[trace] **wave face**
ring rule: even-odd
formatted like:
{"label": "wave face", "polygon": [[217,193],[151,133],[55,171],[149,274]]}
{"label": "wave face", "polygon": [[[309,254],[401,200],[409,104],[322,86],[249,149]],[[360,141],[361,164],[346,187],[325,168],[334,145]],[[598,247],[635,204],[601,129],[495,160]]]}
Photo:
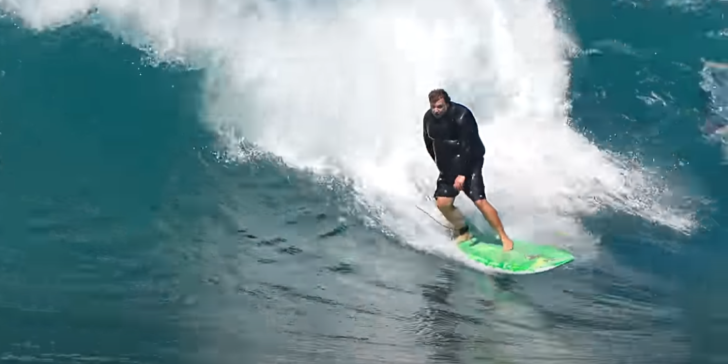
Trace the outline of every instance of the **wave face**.
{"label": "wave face", "polygon": [[[0,156],[10,172],[1,201],[33,212],[25,219],[8,215],[3,231],[16,242],[7,251],[17,255],[28,254],[23,241],[80,243],[58,252],[57,287],[72,280],[79,291],[62,287],[43,296],[91,300],[92,291],[109,286],[108,297],[138,297],[126,306],[107,306],[99,312],[137,312],[174,321],[156,337],[180,330],[183,342],[195,343],[205,350],[108,356],[143,361],[155,356],[194,361],[232,361],[244,350],[252,361],[304,358],[319,361],[454,362],[478,360],[607,362],[617,357],[646,359],[660,351],[666,364],[700,356],[684,337],[706,335],[675,323],[696,315],[695,305],[679,300],[694,273],[676,279],[670,271],[679,261],[688,272],[699,272],[696,261],[716,260],[699,243],[717,239],[723,201],[720,151],[723,145],[720,71],[700,61],[709,47],[721,43],[721,25],[711,3],[628,4],[624,3],[454,0],[446,4],[428,0],[351,1],[115,0],[0,0],[0,101]],[[512,236],[571,249],[578,258],[573,265],[548,275],[493,281],[455,249],[438,222],[431,198],[437,172],[424,148],[420,130],[429,90],[441,87],[474,112],[487,150],[484,171],[487,193]],[[660,32],[625,32],[648,24],[667,33],[668,22],[694,38],[668,42]],[[115,244],[90,249],[91,242],[103,238],[113,225]],[[22,308],[34,296],[21,288],[6,286],[20,295],[14,305]],[[116,268],[97,276],[84,270],[104,269],[101,260]],[[455,202],[469,214],[477,214],[462,196]],[[329,341],[337,349],[327,354],[314,354]],[[25,277],[27,286],[38,286],[42,275]],[[23,221],[33,226],[32,234],[21,233]],[[59,315],[70,306],[49,304]],[[162,295],[167,301],[159,307],[149,303]],[[123,245],[128,241],[148,241],[149,246]],[[532,342],[527,354],[514,344]],[[474,353],[473,341],[488,352]],[[71,346],[64,352],[91,353]],[[43,172],[22,172],[31,164]],[[607,339],[609,350],[596,348]],[[195,336],[191,327],[206,327]],[[32,354],[42,359],[45,348]]]}

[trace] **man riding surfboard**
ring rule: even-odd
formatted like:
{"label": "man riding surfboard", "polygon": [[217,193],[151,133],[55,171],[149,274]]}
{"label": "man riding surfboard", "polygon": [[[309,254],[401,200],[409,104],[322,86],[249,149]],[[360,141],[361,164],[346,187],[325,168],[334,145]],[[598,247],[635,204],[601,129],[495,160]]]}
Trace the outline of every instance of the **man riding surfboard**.
{"label": "man riding surfboard", "polygon": [[472,113],[467,107],[451,101],[447,92],[442,89],[434,89],[428,95],[430,106],[423,118],[423,136],[426,149],[437,166],[440,173],[437,180],[434,195],[438,209],[454,227],[458,234],[457,243],[472,238],[463,215],[453,204],[456,196],[462,191],[470,198],[492,227],[499,235],[505,251],[513,250],[513,242],[505,232],[497,212],[486,198],[482,173],[485,149],[479,135],[476,121]]}

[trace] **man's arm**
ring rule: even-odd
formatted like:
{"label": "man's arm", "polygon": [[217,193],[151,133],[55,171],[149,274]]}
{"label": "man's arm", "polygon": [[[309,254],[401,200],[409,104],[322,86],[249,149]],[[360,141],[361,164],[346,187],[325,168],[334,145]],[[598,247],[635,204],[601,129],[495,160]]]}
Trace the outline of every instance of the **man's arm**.
{"label": "man's arm", "polygon": [[423,120],[423,137],[426,148],[433,161],[435,161],[435,158],[432,139],[429,138],[427,131],[426,119],[424,117]]}
{"label": "man's arm", "polygon": [[453,167],[458,175],[466,176],[471,173],[470,169],[473,146],[472,144],[475,137],[478,137],[478,127],[475,119],[472,113],[468,109],[461,117],[457,119],[459,129],[458,138],[460,145],[460,151],[459,156],[455,158]]}

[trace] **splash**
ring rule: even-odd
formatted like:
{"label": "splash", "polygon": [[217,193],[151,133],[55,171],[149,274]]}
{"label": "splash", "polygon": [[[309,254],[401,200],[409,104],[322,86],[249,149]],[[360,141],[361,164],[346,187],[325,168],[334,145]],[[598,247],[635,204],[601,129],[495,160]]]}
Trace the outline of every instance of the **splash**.
{"label": "splash", "polygon": [[706,99],[706,123],[700,127],[705,133],[708,140],[721,145],[721,149],[723,158],[723,163],[728,165],[728,64],[710,62],[706,62],[701,72],[702,80],[700,86],[705,91]]}
{"label": "splash", "polygon": [[[432,0],[389,0],[318,2],[163,0],[153,2],[138,0],[81,1],[77,0],[0,0],[0,7],[20,17],[28,27],[42,29],[72,22],[95,10],[95,22],[140,48],[149,49],[157,59],[184,62],[205,68],[206,121],[230,146],[231,152],[239,151],[240,140],[279,157],[291,166],[324,175],[342,176],[351,182],[361,203],[369,207],[374,219],[422,250],[457,256],[435,224],[415,207],[433,207],[424,200],[432,193],[437,172],[422,144],[421,123],[429,90],[444,86],[455,100],[468,105],[476,115],[487,150],[484,172],[488,197],[500,212],[512,236],[570,247],[581,253],[592,252],[594,240],[584,231],[578,219],[607,206],[688,233],[695,225],[692,215],[660,202],[670,191],[641,168],[595,146],[568,126],[568,55],[573,42],[557,28],[555,13],[546,2],[531,0],[488,1],[452,0],[443,12],[441,2]],[[474,212],[462,197],[456,202],[469,212]]]}

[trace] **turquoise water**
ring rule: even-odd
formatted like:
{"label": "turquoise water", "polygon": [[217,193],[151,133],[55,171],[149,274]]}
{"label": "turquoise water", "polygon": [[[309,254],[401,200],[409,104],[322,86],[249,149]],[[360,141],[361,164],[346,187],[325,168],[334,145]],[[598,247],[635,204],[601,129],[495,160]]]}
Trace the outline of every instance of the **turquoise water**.
{"label": "turquoise water", "polygon": [[[723,125],[726,71],[706,67],[704,61],[726,62],[724,3],[566,1],[547,7],[539,1],[454,1],[446,15],[432,2],[397,1],[288,3],[245,1],[98,1],[93,9],[84,0],[21,2],[0,0],[0,191],[0,359],[7,362],[234,363],[722,363],[728,355],[723,340],[728,292],[723,285],[728,198],[725,137],[711,125]],[[486,146],[486,189],[512,236],[571,249],[577,261],[548,273],[526,276],[491,276],[461,257],[437,223],[417,209],[434,214],[430,199],[436,174],[421,142],[419,128],[428,90],[441,86],[476,112]],[[462,196],[457,204],[472,213]]]}

